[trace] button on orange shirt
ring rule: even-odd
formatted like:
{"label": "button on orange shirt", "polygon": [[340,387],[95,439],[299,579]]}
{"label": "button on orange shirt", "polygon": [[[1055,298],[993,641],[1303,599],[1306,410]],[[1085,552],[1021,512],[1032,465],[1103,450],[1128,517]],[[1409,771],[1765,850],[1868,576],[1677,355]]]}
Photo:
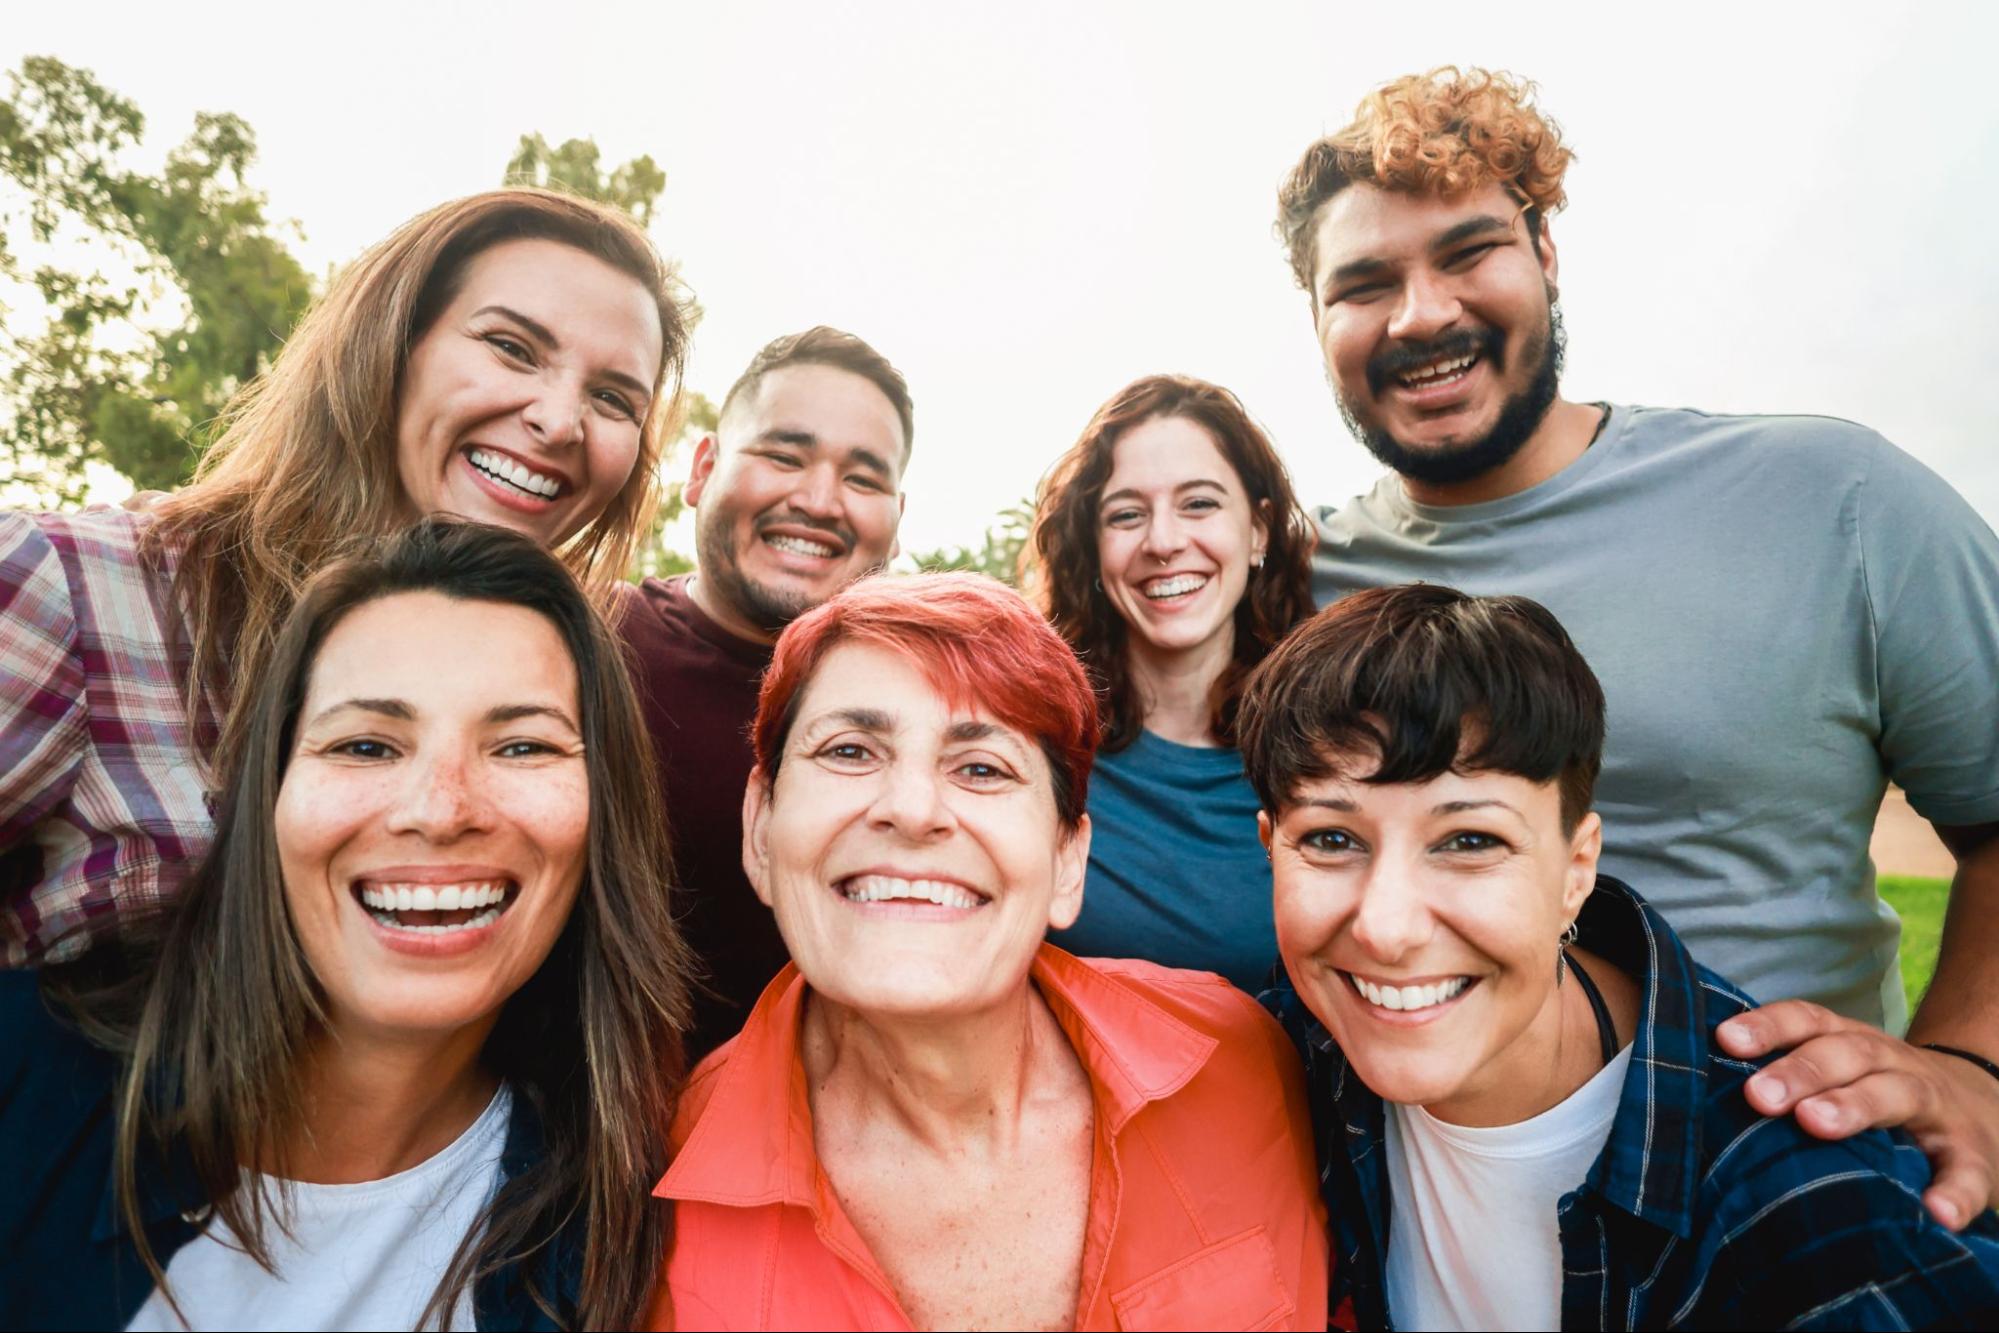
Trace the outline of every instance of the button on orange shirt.
{"label": "button on orange shirt", "polygon": [[[1215,976],[1133,961],[1080,960],[1044,943],[1030,973],[1095,1089],[1095,1142],[1076,1329],[1325,1329],[1328,1243],[1297,1056],[1280,1029],[1253,1000]],[[697,1068],[673,1128],[676,1159],[654,1194],[675,1201],[674,1242],[666,1273],[672,1308],[657,1306],[650,1323],[692,1329],[906,1330],[912,1327],[887,1277],[844,1212],[818,1160],[797,1035],[806,985],[791,965],[765,991],[741,1033]]]}

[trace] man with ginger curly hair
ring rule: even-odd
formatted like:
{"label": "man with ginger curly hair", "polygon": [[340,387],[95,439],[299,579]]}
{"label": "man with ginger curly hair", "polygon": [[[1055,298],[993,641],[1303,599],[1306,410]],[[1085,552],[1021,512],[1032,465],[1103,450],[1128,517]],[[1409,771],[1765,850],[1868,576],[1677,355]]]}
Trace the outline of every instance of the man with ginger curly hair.
{"label": "man with ginger curly hair", "polygon": [[[1718,1036],[1737,1057],[1796,1047],[1747,1083],[1748,1098],[1765,1114],[1793,1113],[1813,1135],[1837,1139],[1871,1126],[1906,1125],[1927,1147],[1938,1172],[1923,1200],[1946,1225],[1961,1226],[1992,1201],[1999,1164],[1999,754],[1999,538],[1945,482],[1870,430],[1826,417],[1739,417],[1568,401],[1559,394],[1563,347],[1551,213],[1562,207],[1570,151],[1525,84],[1503,74],[1445,69],[1394,81],[1367,97],[1351,124],[1310,146],[1280,189],[1279,225],[1347,425],[1392,474],[1322,522],[1315,588],[1322,603],[1361,588],[1419,580],[1533,598],[1555,611],[1604,683],[1610,730],[1597,802],[1605,823],[1604,869],[1646,892],[1702,961],[1775,1003],[1728,1021]],[[1896,964],[1899,925],[1876,893],[1868,839],[1887,782],[1898,782],[1959,858],[1936,976],[1903,1041],[1890,1036],[1906,1019]]]}

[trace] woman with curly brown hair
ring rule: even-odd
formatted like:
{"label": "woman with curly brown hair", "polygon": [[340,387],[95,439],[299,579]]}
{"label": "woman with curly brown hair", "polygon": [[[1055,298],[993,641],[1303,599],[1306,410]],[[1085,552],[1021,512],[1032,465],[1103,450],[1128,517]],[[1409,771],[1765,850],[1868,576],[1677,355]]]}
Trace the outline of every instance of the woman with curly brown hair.
{"label": "woman with curly brown hair", "polygon": [[1083,910],[1075,926],[1052,937],[1072,953],[1146,958],[1165,965],[1218,972],[1248,991],[1258,989],[1276,956],[1267,867],[1255,834],[1256,801],[1233,745],[1239,682],[1293,626],[1313,612],[1308,580],[1313,537],[1273,445],[1230,391],[1191,377],[1161,374],[1134,381],[1107,402],[1043,482],[1027,565],[1028,585],[1042,610],[1084,663],[1103,702],[1104,734],[1089,811],[1095,831]]}

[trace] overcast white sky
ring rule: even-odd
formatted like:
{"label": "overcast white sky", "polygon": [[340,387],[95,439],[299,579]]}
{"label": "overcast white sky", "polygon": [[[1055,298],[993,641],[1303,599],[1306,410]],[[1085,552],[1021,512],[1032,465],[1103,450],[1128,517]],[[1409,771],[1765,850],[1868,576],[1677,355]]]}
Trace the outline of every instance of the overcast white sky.
{"label": "overcast white sky", "polygon": [[1826,413],[1872,424],[1950,479],[1992,521],[1999,519],[1995,350],[1999,350],[1999,106],[1992,69],[1999,5],[1649,7],[1431,4],[677,4],[359,3],[329,5],[101,3],[11,6],[0,40],[5,66],[42,52],[88,68],[144,109],[155,155],[187,133],[196,109],[236,111],[259,133],[256,177],[277,216],[298,219],[310,267],[343,261],[424,206],[494,184],[519,135],[594,136],[610,162],[650,152],[669,174],[655,235],[705,307],[689,383],[716,397],[767,338],[822,321],[863,334],[906,370],[918,404],[905,545],[973,542],[996,509],[1025,494],[1102,399],[1140,373],[1181,370],[1232,386],[1273,433],[1307,502],[1341,501],[1370,484],[1376,468],[1338,423],[1308,321],[1271,230],[1275,184],[1309,141],[1346,121],[1365,90],[1397,74],[1446,62],[1490,64],[1534,78],[1577,153],[1567,211],[1555,220],[1570,345],[1568,396],[1734,411]]}

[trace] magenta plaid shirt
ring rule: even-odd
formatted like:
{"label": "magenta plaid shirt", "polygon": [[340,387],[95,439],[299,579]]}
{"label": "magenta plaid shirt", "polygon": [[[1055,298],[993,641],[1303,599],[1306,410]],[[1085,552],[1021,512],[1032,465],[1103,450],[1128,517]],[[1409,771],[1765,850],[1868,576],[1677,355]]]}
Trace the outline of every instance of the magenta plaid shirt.
{"label": "magenta plaid shirt", "polygon": [[[61,935],[85,923],[106,925],[120,907],[174,892],[213,839],[204,765],[197,755],[185,705],[187,657],[172,650],[171,567],[153,569],[140,559],[138,542],[149,516],[116,508],[74,513],[0,512],[0,965],[20,966],[37,961]],[[212,727],[214,700],[203,699],[200,726]]]}

